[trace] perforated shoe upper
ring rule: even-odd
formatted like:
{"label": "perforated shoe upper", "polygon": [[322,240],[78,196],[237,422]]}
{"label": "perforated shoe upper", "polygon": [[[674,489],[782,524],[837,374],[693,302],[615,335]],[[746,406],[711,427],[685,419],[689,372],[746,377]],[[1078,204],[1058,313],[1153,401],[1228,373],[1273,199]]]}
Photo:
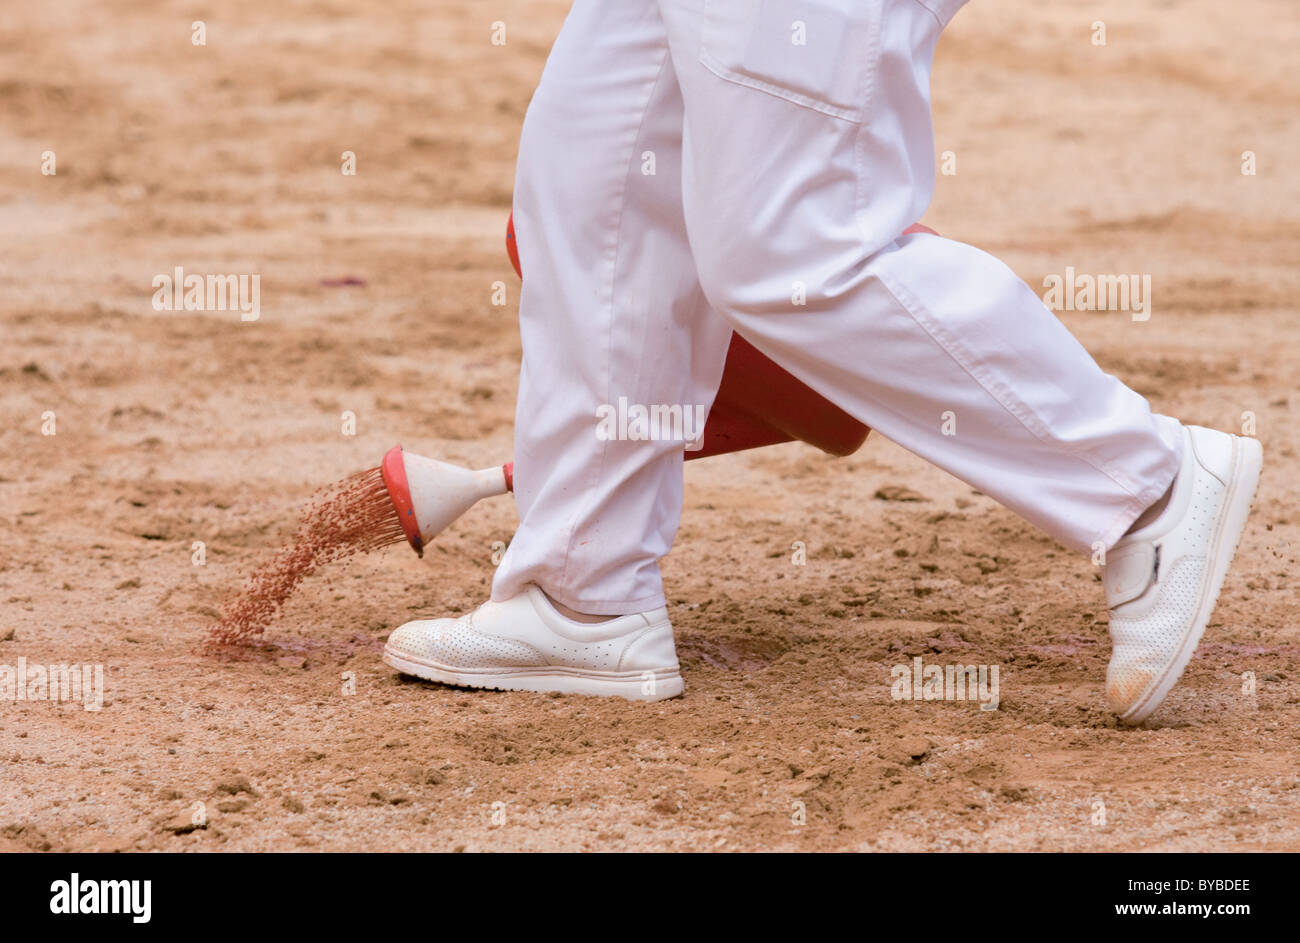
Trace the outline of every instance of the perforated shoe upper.
{"label": "perforated shoe upper", "polygon": [[408,622],[397,629],[389,636],[387,646],[397,652],[420,660],[470,669],[506,666],[517,667],[538,667],[548,663],[540,651],[525,642],[497,637],[475,630],[473,624],[474,612],[456,619],[448,618]]}
{"label": "perforated shoe upper", "polygon": [[670,622],[665,608],[591,624],[576,623],[558,614],[538,587],[532,585],[523,593],[505,602],[487,602],[473,612],[459,618],[413,621],[392,632],[386,645],[394,652],[454,669],[513,668],[555,666],[617,672],[656,671],[678,667]]}
{"label": "perforated shoe upper", "polygon": [[1113,650],[1107,673],[1107,694],[1111,708],[1122,716],[1159,682],[1188,638],[1207,594],[1209,551],[1232,462],[1232,436],[1200,427],[1184,428],[1184,453],[1168,506],[1154,522],[1123,539],[1108,553],[1104,575]]}

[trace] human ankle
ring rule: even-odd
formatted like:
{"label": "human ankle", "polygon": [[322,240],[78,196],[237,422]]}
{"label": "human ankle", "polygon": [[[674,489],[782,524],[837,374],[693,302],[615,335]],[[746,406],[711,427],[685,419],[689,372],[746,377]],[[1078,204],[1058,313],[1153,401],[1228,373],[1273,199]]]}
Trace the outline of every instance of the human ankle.
{"label": "human ankle", "polygon": [[572,621],[585,624],[593,624],[620,618],[620,616],[582,613],[558,602],[543,590],[543,594],[557,612]]}
{"label": "human ankle", "polygon": [[1125,533],[1131,534],[1149,525],[1159,518],[1168,505],[1174,488],[1174,484],[1172,481],[1164,494],[1142,512]]}

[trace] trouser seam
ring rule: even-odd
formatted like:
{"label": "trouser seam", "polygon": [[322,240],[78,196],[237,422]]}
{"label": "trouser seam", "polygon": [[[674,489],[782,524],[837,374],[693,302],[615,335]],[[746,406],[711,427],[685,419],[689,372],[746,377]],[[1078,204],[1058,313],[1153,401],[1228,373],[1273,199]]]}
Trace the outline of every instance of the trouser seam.
{"label": "trouser seam", "polygon": [[[608,305],[608,317],[605,322],[606,340],[604,402],[611,401],[611,374],[613,358],[612,352],[616,306],[615,301],[615,282],[617,278],[622,228],[627,206],[627,180],[637,165],[636,142],[640,140],[655,92],[662,81],[670,53],[666,47],[660,50],[661,59],[654,80],[648,83],[646,92],[640,106],[640,118],[630,137],[628,170],[622,179],[616,197],[617,210],[614,215],[613,242],[610,248],[609,277],[606,296],[601,302]],[[561,582],[567,584],[577,523],[590,508],[593,498],[589,497],[565,527],[568,533],[564,546],[562,562],[559,571]],[[584,491],[589,496],[595,494],[595,484],[600,480],[608,458],[610,445],[606,440],[600,447],[598,461],[592,462]]]}
{"label": "trouser seam", "polygon": [[939,27],[942,28],[947,24],[940,16],[925,0],[912,0],[915,2],[926,10],[934,19]]}

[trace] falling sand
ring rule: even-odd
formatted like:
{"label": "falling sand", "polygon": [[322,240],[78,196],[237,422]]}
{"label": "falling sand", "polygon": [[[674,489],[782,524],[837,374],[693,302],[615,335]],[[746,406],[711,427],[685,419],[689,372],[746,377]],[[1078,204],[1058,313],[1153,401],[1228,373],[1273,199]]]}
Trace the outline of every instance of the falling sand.
{"label": "falling sand", "polygon": [[378,467],[350,476],[318,491],[308,506],[292,541],[280,549],[272,559],[252,573],[241,594],[223,607],[221,619],[208,632],[205,646],[211,649],[242,645],[263,633],[301,582],[320,567],[405,540],[396,512]]}

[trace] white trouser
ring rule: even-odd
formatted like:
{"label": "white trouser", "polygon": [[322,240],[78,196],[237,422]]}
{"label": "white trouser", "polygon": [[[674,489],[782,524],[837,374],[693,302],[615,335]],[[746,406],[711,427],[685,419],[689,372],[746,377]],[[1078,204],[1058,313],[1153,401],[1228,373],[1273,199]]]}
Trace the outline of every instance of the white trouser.
{"label": "white trouser", "polygon": [[[899,236],[928,207],[935,179],[928,74],[938,36],[959,0],[575,0],[524,120],[513,208],[524,279],[520,307],[523,359],[516,423],[515,495],[522,522],[496,575],[493,598],[510,598],[532,581],[565,606],[599,615],[641,611],[665,604],[657,561],[671,548],[682,508],[682,441],[608,440],[597,435],[601,406],[711,406],[733,328],[788,371],[876,431],[998,500],[1074,549],[1109,546],[1168,488],[1180,460],[1177,420],[1152,414],[1145,399],[1105,373],[1028,287],[998,260],[971,246],[927,234]],[[943,434],[949,412],[957,434]]]}

